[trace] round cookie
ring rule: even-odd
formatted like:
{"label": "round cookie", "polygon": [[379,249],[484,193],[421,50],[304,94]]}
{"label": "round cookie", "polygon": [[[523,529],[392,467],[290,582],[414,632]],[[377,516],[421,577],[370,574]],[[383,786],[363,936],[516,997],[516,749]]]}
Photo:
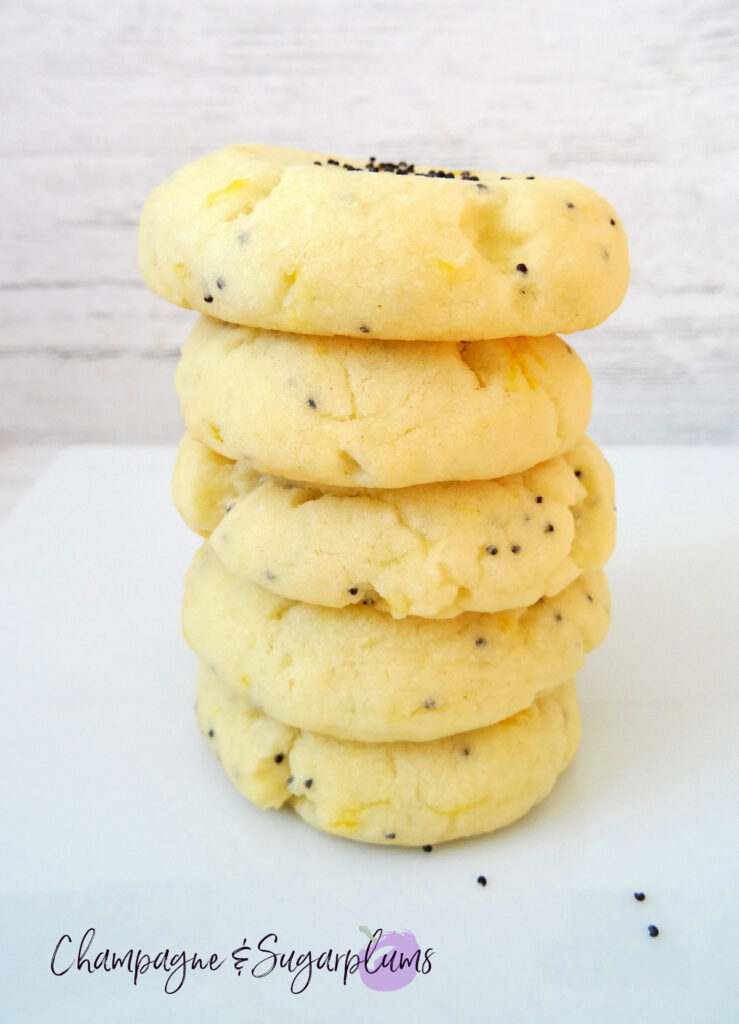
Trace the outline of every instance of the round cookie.
{"label": "round cookie", "polygon": [[608,586],[602,570],[585,572],[554,598],[546,598],[528,608],[490,614],[469,612],[451,619],[397,619],[362,605],[339,609],[323,608],[284,599],[230,574],[206,543],[197,554],[186,577],[182,627],[187,643],[206,664],[237,693],[243,693],[267,715],[289,725],[342,738],[371,742],[429,740],[500,721],[529,705],[535,698],[570,678],[583,666],[585,653],[599,644],[607,632],[610,614]]}
{"label": "round cookie", "polygon": [[556,336],[438,345],[416,342],[375,342],[350,339],[292,336],[228,325],[203,317],[197,323],[185,343],[175,379],[187,431],[197,440],[230,459],[247,461],[258,471],[293,480],[336,486],[392,488],[439,481],[492,479],[521,471],[567,450],[585,433],[591,409],[591,384],[588,371],[572,348]]}
{"label": "round cookie", "polygon": [[[226,477],[223,458],[187,436],[180,445],[175,468],[174,499],[184,518],[205,536],[211,531],[211,547],[231,573],[293,600],[338,608],[370,601],[394,616],[451,617],[468,610],[491,612],[531,605],[541,597],[557,594],[585,569],[602,568],[612,551],[615,538],[612,470],[595,444],[585,437],[564,456],[547,461],[519,475],[488,481],[431,484],[396,490],[331,493],[242,470],[239,463],[231,463],[234,475]],[[220,489],[211,484],[217,476]]]}
{"label": "round cookie", "polygon": [[139,238],[139,265],[148,287],[167,300],[230,322],[298,333],[451,341],[577,331],[597,325],[619,306],[628,284],[629,264],[625,233],[612,207],[594,191],[572,180],[518,174],[434,172],[419,167],[408,173],[372,172],[380,167],[343,159],[330,164],[324,154],[262,146],[230,146],[178,169],[150,195],[143,209]]}
{"label": "round cookie", "polygon": [[288,803],[312,826],[340,836],[370,843],[406,846],[438,843],[498,829],[520,818],[545,797],[575,753],[581,729],[574,682],[568,681],[514,716],[496,724],[446,738],[420,743],[362,743],[346,741],[287,727],[254,708],[244,696],[239,697],[203,665],[198,676],[198,720],[229,778],[240,792],[258,806],[276,808]]}
{"label": "round cookie", "polygon": [[260,481],[260,475],[248,467],[242,473],[243,464],[226,458],[196,441],[187,434],[181,440],[176,456],[171,489],[173,502],[186,524],[194,531],[205,537],[209,536],[241,493],[247,493]]}

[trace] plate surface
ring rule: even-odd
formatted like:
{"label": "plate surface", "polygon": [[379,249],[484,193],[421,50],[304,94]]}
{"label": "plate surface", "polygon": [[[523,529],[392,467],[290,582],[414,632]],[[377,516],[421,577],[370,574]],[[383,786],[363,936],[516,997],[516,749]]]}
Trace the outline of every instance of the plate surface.
{"label": "plate surface", "polygon": [[[616,469],[619,539],[609,570],[614,608],[612,632],[577,679],[583,714],[582,748],[550,798],[520,822],[500,833],[424,851],[366,847],[312,831],[291,813],[258,811],[231,787],[197,731],[193,712],[195,660],[179,636],[181,578],[198,541],[181,524],[168,499],[173,449],[90,447],[66,449],[0,528],[0,630],[11,659],[3,688],[0,886],[4,935],[2,1017],[7,1022],[272,1021],[398,1021],[587,1022],[736,1020],[739,1006],[734,963],[737,893],[739,703],[736,568],[739,563],[738,451],[710,448],[613,448],[606,451]],[[397,991],[374,991],[355,974],[270,968],[270,951],[358,951],[368,942],[360,927],[413,932],[421,949],[432,948],[431,969]],[[219,969],[143,973],[76,970],[78,946],[87,928],[97,929],[87,954],[170,951],[224,959]],[[251,958],[238,975],[230,953],[245,942]]]}

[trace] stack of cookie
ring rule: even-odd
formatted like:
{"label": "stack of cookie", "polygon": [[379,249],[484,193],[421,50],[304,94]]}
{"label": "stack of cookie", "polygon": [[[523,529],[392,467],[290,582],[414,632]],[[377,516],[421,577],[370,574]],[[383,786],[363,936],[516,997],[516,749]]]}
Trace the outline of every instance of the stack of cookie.
{"label": "stack of cookie", "polygon": [[174,499],[186,522],[206,539],[187,575],[183,616],[185,637],[200,659],[197,717],[227,773],[240,791],[261,807],[292,806],[308,823],[337,835],[389,845],[424,845],[491,830],[516,820],[544,797],[575,752],[580,726],[573,677],[609,627],[609,597],[603,569],[614,543],[613,479],[605,458],[586,434],[591,398],[589,373],[570,345],[556,336],[598,324],[618,306],[629,280],[626,239],[614,212],[602,198],[574,181],[335,160],[320,154],[253,146],[228,148],[180,169],[154,192],[144,208],[140,238],[140,267],[149,287],[168,300],[204,312],[184,346],[176,382],[187,430],[175,464]]}

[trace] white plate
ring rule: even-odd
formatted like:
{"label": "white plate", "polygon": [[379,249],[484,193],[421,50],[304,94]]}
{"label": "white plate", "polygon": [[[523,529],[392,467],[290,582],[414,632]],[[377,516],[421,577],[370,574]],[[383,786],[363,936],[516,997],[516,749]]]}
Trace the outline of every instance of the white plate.
{"label": "white plate", "polygon": [[[735,576],[739,530],[737,451],[702,448],[619,448],[610,451],[618,483],[619,543],[610,567],[614,609],[612,633],[578,678],[585,726],[580,752],[550,798],[519,823],[495,835],[424,851],[367,847],[314,832],[292,815],[254,809],[231,787],[197,731],[193,711],[195,662],[178,632],[181,577],[198,542],[183,528],[169,502],[171,449],[79,448],[64,452],[0,529],[0,623],[9,660],[4,679],[0,875],[4,926],[2,1021],[35,1022],[371,1021],[622,1022],[634,1020],[717,1022],[736,1020],[738,679],[739,627]],[[233,970],[231,950],[276,932],[280,951],[359,950],[366,940],[359,927],[412,930],[422,949],[433,948],[432,970],[396,992],[374,992],[358,977],[315,971],[305,992],[292,995],[287,969],[259,978]],[[51,952],[66,933],[55,965],[62,970],[88,927],[97,929],[91,952],[169,949],[227,957],[218,971],[189,973],[177,994],[165,995],[163,972],[148,971],[135,984],[125,971],[51,975]]]}

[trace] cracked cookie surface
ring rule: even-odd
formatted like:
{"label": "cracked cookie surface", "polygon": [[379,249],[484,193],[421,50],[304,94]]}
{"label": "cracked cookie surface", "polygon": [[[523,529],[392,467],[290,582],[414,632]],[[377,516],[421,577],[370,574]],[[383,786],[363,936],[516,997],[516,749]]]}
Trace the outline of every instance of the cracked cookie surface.
{"label": "cracked cookie surface", "polygon": [[487,480],[522,471],[568,450],[585,433],[591,409],[591,383],[588,371],[571,346],[556,336],[479,341],[445,345],[290,335],[235,326],[201,316],[186,341],[175,379],[185,425],[192,437],[226,457],[248,463],[257,471],[288,479],[335,486],[392,488],[439,481]]}
{"label": "cracked cookie surface", "polygon": [[198,675],[198,722],[231,781],[242,794],[260,807],[275,808],[288,804],[313,827],[347,838],[373,843],[408,846],[442,842],[498,829],[520,818],[549,793],[557,778],[574,755],[579,740],[580,722],[574,682],[568,681],[505,721],[446,738],[420,743],[360,743],[339,740],[308,731],[289,728],[255,708],[246,697],[237,695],[203,664]]}
{"label": "cracked cookie surface", "polygon": [[212,548],[230,572],[289,599],[337,608],[353,604],[370,604],[395,616],[451,617],[468,610],[491,612],[531,605],[543,596],[555,595],[586,569],[602,568],[611,554],[615,538],[613,472],[597,446],[585,437],[563,456],[544,462],[521,474],[492,481],[430,484],[396,490],[324,492],[308,486],[263,476],[227,460],[187,436],[180,444],[174,474],[173,497],[186,522],[203,535],[210,535]]}
{"label": "cracked cookie surface", "polygon": [[255,145],[230,146],[182,167],[152,192],[143,209],[139,237],[139,265],[148,287],[167,300],[231,322],[298,333],[446,341],[572,332],[600,324],[621,302],[629,280],[626,235],[614,210],[600,195],[575,181],[526,174],[438,172],[416,166],[411,173],[376,173],[379,167],[340,158],[331,163],[325,154]]}
{"label": "cracked cookie surface", "polygon": [[357,605],[341,609],[321,608],[280,597],[228,573],[207,542],[196,555],[186,578],[183,608],[183,632],[190,647],[234,692],[243,694],[270,717],[290,725],[337,737],[372,742],[433,739],[502,720],[527,706],[541,694],[572,678],[583,665],[585,654],[603,641],[610,620],[610,601],[605,575],[601,570],[586,571],[557,595],[528,607],[491,614],[467,612],[451,619],[394,618],[369,606]]}

